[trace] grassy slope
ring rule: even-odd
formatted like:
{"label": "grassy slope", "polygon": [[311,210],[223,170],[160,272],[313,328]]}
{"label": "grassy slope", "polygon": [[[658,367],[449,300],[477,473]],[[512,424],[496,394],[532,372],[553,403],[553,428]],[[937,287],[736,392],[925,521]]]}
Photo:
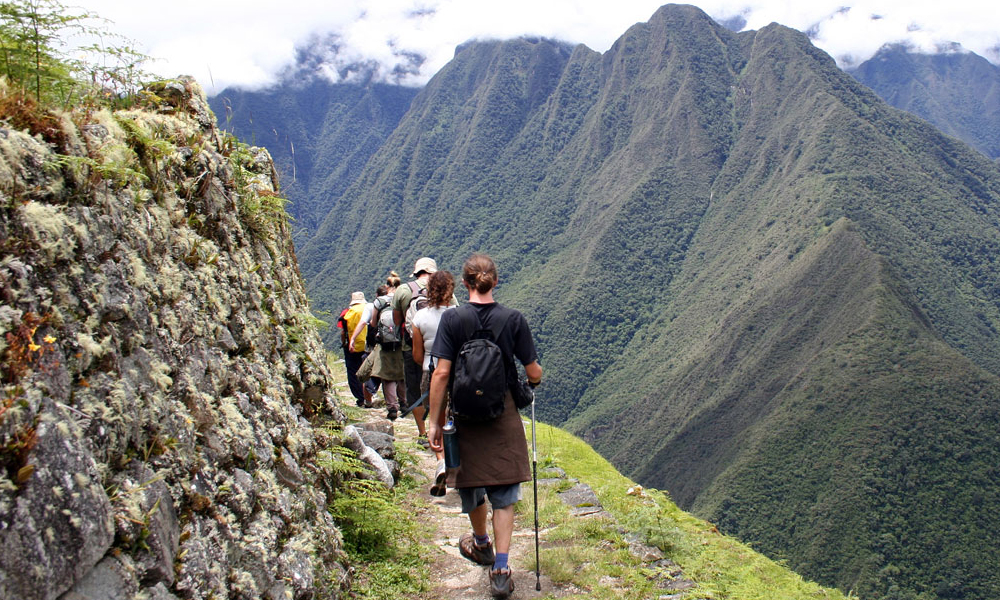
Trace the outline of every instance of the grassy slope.
{"label": "grassy slope", "polygon": [[[582,440],[558,428],[539,423],[537,430],[538,449],[541,462],[562,467],[568,474],[593,488],[602,504],[627,531],[644,532],[646,541],[660,547],[669,558],[680,565],[686,576],[698,584],[692,597],[741,600],[776,600],[796,598],[839,599],[845,597],[836,590],[826,589],[806,581],[782,565],[771,560],[732,538],[719,534],[713,525],[682,511],[662,492],[647,489],[645,497],[625,494],[635,483],[621,474]],[[550,515],[550,523],[543,520],[542,527],[581,527],[572,519],[560,519],[558,511],[547,510],[546,503],[560,503],[553,494],[542,498],[543,515]],[[569,565],[570,569],[583,569],[585,565]],[[530,506],[525,509],[526,515],[532,511]],[[530,526],[526,519],[522,526]],[[582,535],[573,539],[582,540]]]}

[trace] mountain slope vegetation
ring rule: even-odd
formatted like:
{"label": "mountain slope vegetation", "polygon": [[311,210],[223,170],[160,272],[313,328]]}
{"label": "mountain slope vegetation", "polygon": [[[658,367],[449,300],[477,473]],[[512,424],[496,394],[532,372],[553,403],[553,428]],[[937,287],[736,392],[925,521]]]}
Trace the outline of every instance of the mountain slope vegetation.
{"label": "mountain slope vegetation", "polygon": [[801,33],[776,25],[741,33],[728,32],[695,7],[668,5],[627,31],[605,54],[540,38],[469,43],[415,96],[406,114],[343,194],[330,199],[329,215],[297,252],[315,305],[338,312],[354,289],[370,290],[391,268],[406,274],[418,256],[429,255],[454,272],[472,250],[494,255],[502,276],[497,298],[526,312],[543,357],[546,393],[538,414],[582,436],[631,478],[669,491],[675,500],[810,577],[871,598],[992,598],[1000,593],[999,558],[982,544],[1000,538],[998,449],[1000,373],[1000,169],[982,154],[886,103],[843,71]]}
{"label": "mountain slope vegetation", "polygon": [[414,88],[374,83],[368,85],[334,84],[317,77],[301,83],[288,82],[271,89],[259,91],[227,89],[210,99],[210,104],[222,127],[248,142],[267,147],[272,154],[284,188],[294,201],[287,208],[294,221],[296,243],[301,245],[313,234],[331,206],[329,199],[339,197],[358,176],[370,157],[382,144],[398,123],[416,92]]}
{"label": "mountain slope vegetation", "polygon": [[1000,69],[982,57],[970,52],[955,52],[928,54],[914,52],[901,45],[891,45],[882,49],[873,57],[849,72],[890,104],[927,120],[944,132],[959,138],[994,160],[1000,157]]}

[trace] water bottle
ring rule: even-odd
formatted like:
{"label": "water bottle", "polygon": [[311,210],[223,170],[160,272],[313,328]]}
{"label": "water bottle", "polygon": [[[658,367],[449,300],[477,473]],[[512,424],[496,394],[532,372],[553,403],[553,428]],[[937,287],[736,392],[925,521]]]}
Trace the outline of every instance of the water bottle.
{"label": "water bottle", "polygon": [[459,445],[458,447],[457,430],[453,420],[449,419],[443,429],[443,440],[445,460],[445,464],[447,468],[456,468],[460,466]]}

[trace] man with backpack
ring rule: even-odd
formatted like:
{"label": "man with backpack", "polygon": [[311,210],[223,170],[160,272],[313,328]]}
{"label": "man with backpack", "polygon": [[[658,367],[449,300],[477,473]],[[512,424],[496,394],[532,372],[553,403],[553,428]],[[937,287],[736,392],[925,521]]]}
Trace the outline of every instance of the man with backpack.
{"label": "man with backpack", "polygon": [[[448,485],[459,490],[463,512],[468,513],[473,531],[462,536],[459,541],[460,554],[473,562],[489,567],[491,594],[496,598],[508,598],[514,587],[508,556],[514,524],[514,505],[520,498],[520,483],[532,480],[524,427],[508,383],[514,378],[507,365],[513,366],[513,356],[524,365],[529,384],[533,387],[541,382],[542,370],[527,322],[521,313],[496,303],[492,294],[498,279],[497,268],[489,256],[474,253],[463,265],[462,282],[469,289],[470,304],[442,314],[431,353],[438,365],[431,375],[429,442],[434,451],[443,451],[446,416],[445,394],[450,388],[458,448],[458,467],[448,469]],[[493,512],[493,541],[488,534],[486,498],[490,500]],[[498,390],[503,394],[498,414],[495,399]],[[493,374],[488,376],[476,376],[477,372]]]}
{"label": "man with backpack", "polygon": [[[422,376],[422,365],[413,360],[412,347],[412,321],[417,311],[427,306],[426,288],[430,276],[438,271],[435,259],[428,257],[422,257],[416,261],[412,275],[415,279],[397,288],[392,303],[393,317],[402,334],[402,345],[404,369],[404,378],[406,390],[405,407],[413,406],[420,398],[420,384]],[[419,439],[426,445],[425,404],[411,409],[418,428]],[[457,299],[452,303],[457,306]]]}
{"label": "man with backpack", "polygon": [[[371,324],[375,311],[374,302],[366,304],[360,320],[351,336],[350,346],[354,347],[358,336],[365,332],[365,359],[373,351],[378,343],[377,338],[377,328]],[[362,385],[365,398],[364,407],[369,409],[373,406],[375,394],[377,393],[381,380],[377,377],[369,377]],[[387,285],[381,285],[376,288],[375,299],[387,294]]]}
{"label": "man with backpack", "polygon": [[356,400],[357,406],[361,407],[365,405],[365,398],[363,386],[357,376],[357,372],[366,355],[366,335],[364,331],[360,331],[358,336],[351,336],[361,321],[361,317],[366,305],[366,300],[362,291],[353,292],[349,306],[341,315],[337,324],[341,331],[341,340],[344,351],[345,363],[349,387]]}

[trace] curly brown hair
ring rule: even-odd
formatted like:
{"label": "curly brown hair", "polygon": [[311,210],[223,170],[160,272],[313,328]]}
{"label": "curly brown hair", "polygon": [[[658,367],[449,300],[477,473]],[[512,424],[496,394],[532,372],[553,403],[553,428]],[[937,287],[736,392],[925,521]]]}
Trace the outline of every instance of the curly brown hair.
{"label": "curly brown hair", "polygon": [[437,271],[430,276],[427,285],[427,297],[429,306],[435,307],[449,305],[454,291],[454,278],[450,272],[446,271]]}

